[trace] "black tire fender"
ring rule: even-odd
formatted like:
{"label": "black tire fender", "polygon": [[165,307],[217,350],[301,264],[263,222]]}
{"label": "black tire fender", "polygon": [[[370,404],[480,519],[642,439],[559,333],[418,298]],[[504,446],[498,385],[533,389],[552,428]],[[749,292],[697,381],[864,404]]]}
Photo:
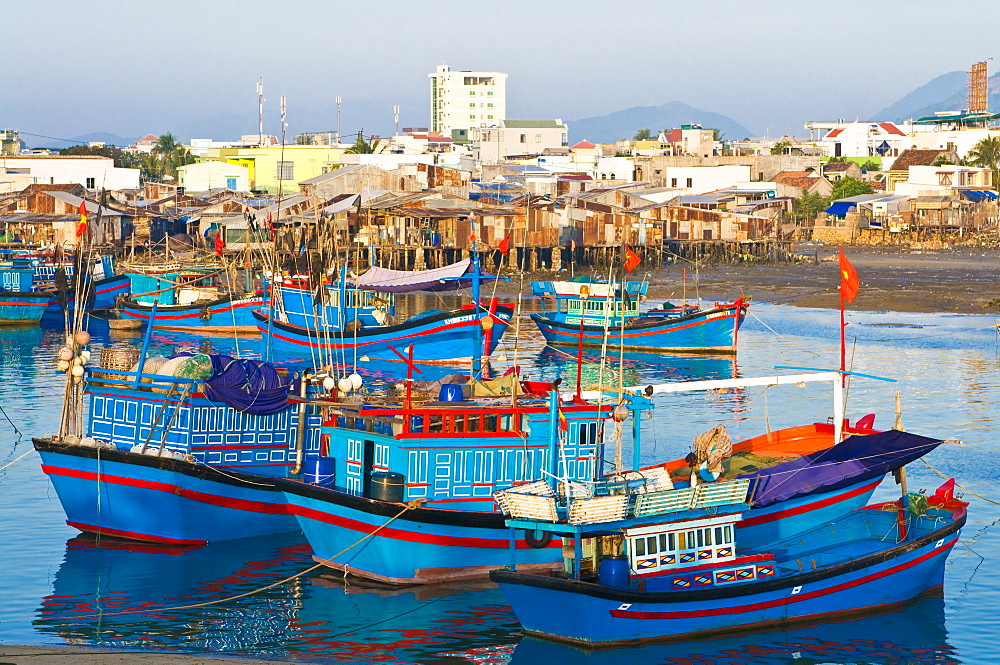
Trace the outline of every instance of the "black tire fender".
{"label": "black tire fender", "polygon": [[552,539],[552,534],[546,531],[540,532],[541,536],[536,538],[537,531],[525,530],[524,535],[524,540],[528,546],[534,549],[542,549],[548,547]]}

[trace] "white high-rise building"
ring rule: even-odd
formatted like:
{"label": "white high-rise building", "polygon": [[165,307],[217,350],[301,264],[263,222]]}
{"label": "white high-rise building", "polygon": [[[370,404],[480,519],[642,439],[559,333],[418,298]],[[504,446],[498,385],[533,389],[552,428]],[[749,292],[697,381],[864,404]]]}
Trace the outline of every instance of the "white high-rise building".
{"label": "white high-rise building", "polygon": [[431,81],[431,131],[442,134],[458,142],[468,142],[471,128],[497,125],[505,116],[505,82],[508,74],[493,72],[453,71],[447,66],[441,65],[429,77]]}

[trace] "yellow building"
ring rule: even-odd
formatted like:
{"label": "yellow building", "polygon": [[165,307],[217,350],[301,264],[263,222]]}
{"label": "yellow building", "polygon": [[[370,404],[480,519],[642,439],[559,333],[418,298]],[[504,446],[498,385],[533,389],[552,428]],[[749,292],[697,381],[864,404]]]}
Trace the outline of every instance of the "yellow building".
{"label": "yellow building", "polygon": [[221,161],[246,167],[251,189],[277,195],[298,193],[299,182],[330,171],[339,160],[345,149],[329,146],[299,145],[273,146],[236,148],[216,148],[210,149],[200,157],[200,161]]}

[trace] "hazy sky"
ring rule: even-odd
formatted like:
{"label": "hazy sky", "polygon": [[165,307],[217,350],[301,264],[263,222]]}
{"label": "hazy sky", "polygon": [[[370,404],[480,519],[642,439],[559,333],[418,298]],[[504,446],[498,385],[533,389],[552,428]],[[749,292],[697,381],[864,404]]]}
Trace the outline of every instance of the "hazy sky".
{"label": "hazy sky", "polygon": [[[0,127],[63,138],[101,130],[128,137],[171,131],[184,141],[194,137],[228,140],[257,131],[256,77],[265,77],[265,132],[279,134],[278,98],[288,96],[288,134],[336,129],[335,96],[343,97],[343,132],[391,133],[393,103],[402,106],[400,126],[427,126],[429,111],[429,72],[443,62],[456,69],[508,72],[508,118],[561,118],[570,121],[641,105],[660,105],[674,99],[730,117],[759,134],[803,133],[805,120],[866,117],[935,77],[990,57],[997,48],[996,2],[975,0],[954,4],[937,0],[812,2],[767,0],[638,1],[634,0],[354,0],[176,0],[156,3],[145,0],[0,0],[3,15],[3,91],[0,95]],[[30,145],[46,141],[25,135]]]}

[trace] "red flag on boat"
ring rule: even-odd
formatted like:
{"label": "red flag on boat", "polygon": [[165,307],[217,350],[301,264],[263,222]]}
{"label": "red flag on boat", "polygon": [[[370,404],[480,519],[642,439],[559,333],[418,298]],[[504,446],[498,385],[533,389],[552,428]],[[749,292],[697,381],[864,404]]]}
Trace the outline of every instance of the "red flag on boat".
{"label": "red flag on boat", "polygon": [[214,244],[214,248],[216,256],[221,258],[223,256],[225,247],[224,232],[224,227],[219,227],[215,236]]}
{"label": "red flag on boat", "polygon": [[81,201],[79,208],[80,219],[76,233],[76,237],[80,239],[86,231],[88,222],[88,215],[85,201]]}
{"label": "red flag on boat", "polygon": [[853,302],[859,290],[859,278],[855,269],[845,256],[841,247],[839,257],[839,265],[841,277],[840,289],[842,298],[849,303]]}
{"label": "red flag on boat", "polygon": [[561,409],[558,409],[559,429],[563,431],[568,431],[568,423],[567,419],[563,413]]}
{"label": "red flag on boat", "polygon": [[629,273],[637,267],[641,262],[641,258],[626,245],[625,246],[625,260],[624,267],[625,271]]}
{"label": "red flag on boat", "polygon": [[510,250],[510,242],[511,234],[509,233],[499,242],[498,249],[503,256],[507,256]]}

